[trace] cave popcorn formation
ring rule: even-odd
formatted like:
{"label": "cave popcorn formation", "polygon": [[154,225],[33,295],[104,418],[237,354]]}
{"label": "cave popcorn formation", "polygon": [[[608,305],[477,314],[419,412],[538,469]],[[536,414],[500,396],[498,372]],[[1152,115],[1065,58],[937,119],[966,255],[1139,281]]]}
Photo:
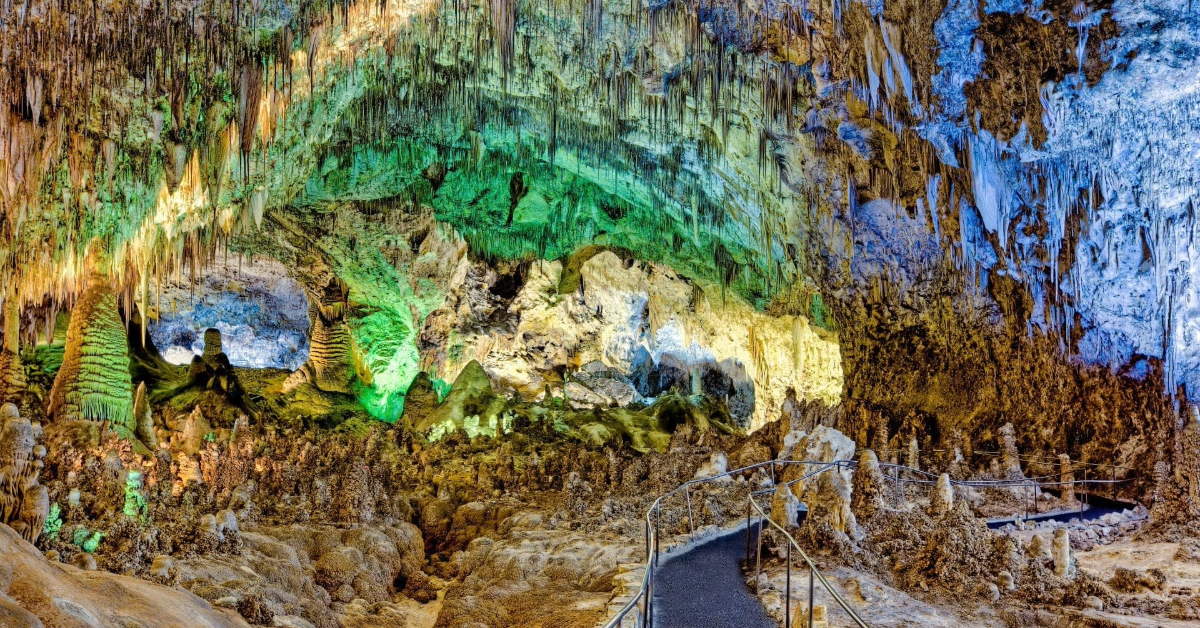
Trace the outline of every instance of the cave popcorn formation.
{"label": "cave popcorn formation", "polygon": [[[1200,5],[1184,0],[786,0],[772,3],[483,0],[195,0],[179,3],[31,0],[0,5],[0,612],[4,626],[609,627],[644,617],[669,626],[910,626],[1187,625],[1200,619],[1200,321],[1193,267],[1200,141]],[[679,581],[710,583],[704,595],[680,594]]]}

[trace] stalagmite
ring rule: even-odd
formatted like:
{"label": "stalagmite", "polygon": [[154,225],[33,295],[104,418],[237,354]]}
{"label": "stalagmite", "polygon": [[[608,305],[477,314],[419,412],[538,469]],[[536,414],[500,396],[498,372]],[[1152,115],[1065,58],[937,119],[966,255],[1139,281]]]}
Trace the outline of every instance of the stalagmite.
{"label": "stalagmite", "polygon": [[1185,422],[1181,436],[1181,454],[1176,464],[1177,472],[1180,477],[1180,487],[1184,493],[1183,501],[1189,517],[1195,519],[1200,517],[1200,414],[1195,406],[1190,406],[1185,414]]}
{"label": "stalagmite", "polygon": [[858,520],[864,522],[886,507],[883,497],[884,485],[884,480],[876,454],[871,450],[864,450],[861,454],[854,472],[851,489],[851,509]]}
{"label": "stalagmite", "polygon": [[1059,454],[1058,457],[1060,473],[1059,481],[1062,500],[1068,504],[1076,502],[1074,485],[1075,479],[1069,455],[1065,454]]}
{"label": "stalagmite", "polygon": [[852,538],[858,535],[859,531],[855,516],[851,509],[851,487],[841,473],[833,472],[821,473],[814,481],[808,482],[801,499],[809,509],[805,524],[826,525],[833,531],[844,534]]}
{"label": "stalagmite", "polygon": [[1028,555],[1032,558],[1042,560],[1048,560],[1053,558],[1053,550],[1051,542],[1042,534],[1036,534],[1031,538],[1028,550]]}
{"label": "stalagmite", "polygon": [[152,451],[158,448],[158,440],[155,432],[152,411],[149,402],[145,382],[140,382],[134,397],[133,413],[136,424],[136,437],[148,448]]}
{"label": "stalagmite", "polygon": [[88,257],[82,294],[73,311],[68,329],[62,366],[55,379],[46,414],[55,421],[70,420],[107,421],[114,430],[126,437],[132,436],[136,426],[133,415],[133,391],[130,377],[127,336],[117,311],[117,300],[108,283],[107,262],[98,251],[92,250]]}
{"label": "stalagmite", "polygon": [[785,484],[780,484],[775,490],[772,498],[770,515],[773,522],[786,529],[795,528],[798,524],[798,511],[799,501]]}
{"label": "stalagmite", "polygon": [[1072,551],[1069,531],[1065,528],[1060,528],[1056,530],[1052,543],[1052,552],[1054,572],[1057,576],[1064,578],[1073,578],[1075,573],[1075,563],[1073,551]]}
{"label": "stalagmite", "polygon": [[930,509],[931,513],[941,516],[947,514],[953,509],[954,503],[954,494],[952,485],[948,474],[943,473],[939,477],[931,498]]}
{"label": "stalagmite", "polygon": [[218,368],[217,356],[223,353],[223,344],[222,335],[219,329],[213,328],[209,328],[204,331],[203,339],[204,345],[201,358],[207,367],[212,368]]}
{"label": "stalagmite", "polygon": [[1000,471],[1005,479],[1015,479],[1023,477],[1020,465],[1020,460],[1016,442],[1015,431],[1012,423],[1006,423],[999,429],[1000,461]]}
{"label": "stalagmite", "polygon": [[344,306],[341,300],[341,291],[329,288],[319,291],[309,290],[310,345],[309,358],[302,367],[290,376],[285,384],[285,390],[291,390],[306,382],[323,391],[349,393],[356,378],[355,353],[352,338],[344,316]]}
{"label": "stalagmite", "polygon": [[44,464],[42,459],[46,453],[45,447],[37,444],[41,427],[19,416],[13,404],[5,404],[0,410],[0,523],[5,523],[17,530],[26,541],[35,542],[40,534],[49,508],[47,488],[39,484],[39,477]]}
{"label": "stalagmite", "polygon": [[0,349],[0,401],[17,401],[26,388],[26,379],[20,356],[20,343],[19,339],[21,306],[13,283],[10,284],[4,299],[3,312],[3,345]]}

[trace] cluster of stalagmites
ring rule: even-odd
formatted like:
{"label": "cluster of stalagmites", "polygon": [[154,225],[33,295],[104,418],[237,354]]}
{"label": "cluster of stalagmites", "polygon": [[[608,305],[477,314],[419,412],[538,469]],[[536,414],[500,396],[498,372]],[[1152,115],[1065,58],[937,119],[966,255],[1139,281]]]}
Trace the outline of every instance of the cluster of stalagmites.
{"label": "cluster of stalagmites", "polygon": [[46,451],[45,447],[37,443],[42,431],[40,424],[21,417],[14,404],[6,403],[0,407],[0,522],[8,525],[18,532],[23,539],[32,543],[37,541],[49,512],[49,500],[47,488],[39,483],[39,476],[43,468]]}
{"label": "cluster of stalagmites", "polygon": [[[1077,574],[1069,530],[1061,528],[1023,543],[1015,536],[993,532],[970,509],[967,489],[955,485],[945,472],[934,481],[893,467],[882,468],[874,450],[855,451],[855,442],[835,430],[819,425],[810,434],[796,429],[783,435],[780,450],[781,459],[826,463],[855,460],[856,464],[840,464],[818,474],[816,465],[788,465],[781,473],[771,500],[771,518],[808,546],[829,548],[851,565],[887,574],[896,584],[909,589],[939,587],[958,592],[973,592],[995,601],[1013,591],[1025,599],[1066,599],[1082,606],[1099,606],[1105,586]],[[999,475],[1010,479],[1021,472],[1019,466],[1004,467],[1015,462],[1015,447],[1010,438]],[[808,513],[801,525],[796,512],[803,502]]]}
{"label": "cluster of stalagmites", "polygon": [[[164,418],[139,439],[158,443],[150,452],[100,429],[79,430],[80,423],[56,422],[47,427],[49,498],[61,508],[61,528],[38,541],[51,557],[83,568],[135,574],[158,582],[181,586],[216,605],[234,608],[251,623],[284,625],[298,618],[320,628],[334,628],[359,612],[373,617],[398,615],[397,595],[421,602],[434,598],[444,582],[460,582],[480,569],[494,542],[514,525],[570,529],[569,520],[597,507],[605,495],[652,495],[684,482],[696,470],[686,453],[637,455],[628,448],[598,447],[561,436],[548,425],[521,427],[524,431],[468,440],[460,431],[432,444],[403,427],[378,424],[365,435],[345,435],[251,424],[244,418],[229,426],[202,408]],[[562,494],[560,512],[521,520],[519,510],[541,493]],[[447,605],[463,619],[477,612],[475,588],[480,582],[446,594]],[[618,559],[591,568],[589,591],[610,581]],[[682,452],[704,435],[681,425],[670,450]],[[515,591],[513,600],[488,602],[518,608],[531,600]],[[703,438],[728,446],[738,438],[711,433]],[[229,576],[228,565],[243,565],[252,575]],[[145,394],[139,391],[136,415],[142,416]]]}

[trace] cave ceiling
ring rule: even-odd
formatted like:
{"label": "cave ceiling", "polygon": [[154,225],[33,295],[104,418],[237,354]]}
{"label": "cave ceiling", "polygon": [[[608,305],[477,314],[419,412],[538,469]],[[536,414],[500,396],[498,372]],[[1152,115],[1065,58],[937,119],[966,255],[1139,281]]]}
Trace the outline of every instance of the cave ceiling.
{"label": "cave ceiling", "polygon": [[1021,334],[1053,337],[1063,355],[1138,377],[1156,359],[1166,392],[1200,393],[1198,288],[1191,267],[1200,143],[1200,12],[1184,0],[1072,2],[1053,0],[666,2],[519,0],[312,2],[99,0],[85,6],[63,0],[29,0],[0,7],[0,175],[0,263],[23,303],[69,302],[76,293],[88,247],[105,252],[125,303],[151,310],[153,278],[194,274],[227,255],[274,257],[291,267],[309,292],[343,286],[358,310],[353,332],[379,390],[403,390],[421,362],[416,341],[422,319],[441,304],[437,289],[412,278],[417,216],[431,212],[440,227],[459,233],[474,254],[485,259],[565,259],[582,246],[599,244],[670,266],[695,281],[721,285],[760,309],[807,312],[821,293],[846,318],[881,292],[928,304],[944,295]]}

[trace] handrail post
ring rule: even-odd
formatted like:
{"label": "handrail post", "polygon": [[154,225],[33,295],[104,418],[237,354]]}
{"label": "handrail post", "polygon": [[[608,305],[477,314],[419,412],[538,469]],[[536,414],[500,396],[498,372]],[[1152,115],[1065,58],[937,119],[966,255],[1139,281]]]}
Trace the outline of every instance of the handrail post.
{"label": "handrail post", "polygon": [[748,496],[746,511],[746,531],[745,554],[745,561],[748,562],[750,558],[751,536],[751,502],[752,496]]}
{"label": "handrail post", "polygon": [[657,566],[659,558],[659,540],[661,524],[661,507],[662,503],[660,500],[657,507],[656,520],[654,528],[654,565]]}
{"label": "handrail post", "polygon": [[1115,477],[1116,465],[1110,465],[1111,473],[1110,479],[1111,477],[1110,491],[1111,499],[1115,501],[1116,495],[1116,484]]}
{"label": "handrail post", "polygon": [[808,609],[807,620],[808,628],[813,628],[814,624],[814,597],[815,575],[815,569],[811,562],[809,564],[809,586]]}
{"label": "handrail post", "polygon": [[[649,615],[649,603],[646,589],[642,593],[642,612],[640,625],[644,627],[647,626]],[[649,584],[649,580],[647,580],[647,585]]]}
{"label": "handrail post", "polygon": [[1084,473],[1084,480],[1081,485],[1083,489],[1079,497],[1079,515],[1081,522],[1083,519],[1084,507],[1084,503],[1086,498],[1087,474],[1087,470],[1085,466]]}
{"label": "handrail post", "polygon": [[787,545],[787,561],[785,587],[786,587],[785,600],[785,628],[791,628],[791,613],[790,609],[791,589],[791,562],[792,546],[790,542]]}
{"label": "handrail post", "polygon": [[775,460],[771,460],[771,478],[772,482],[771,484],[774,489],[776,482],[776,465]]}
{"label": "handrail post", "polygon": [[1035,479],[1032,483],[1032,488],[1034,496],[1034,515],[1036,516],[1039,512],[1039,508],[1038,485]]}
{"label": "handrail post", "polygon": [[685,484],[685,494],[687,502],[688,516],[690,532],[690,537],[693,542],[695,539],[695,528],[693,516],[693,512],[690,497],[690,485]]}
{"label": "handrail post", "polygon": [[[1089,493],[1088,492],[1088,471],[1090,470],[1085,467],[1084,474],[1084,484],[1083,499],[1086,501],[1088,498]],[[1082,507],[1081,512],[1082,514]]]}
{"label": "handrail post", "polygon": [[756,557],[755,580],[755,594],[759,595],[760,593],[761,554],[762,546],[762,527],[761,522],[756,535]]}
{"label": "handrail post", "polygon": [[657,569],[656,567],[651,570],[651,577],[647,583],[646,597],[646,601],[648,609],[647,616],[647,628],[651,628],[654,624],[654,604],[653,600],[654,590],[654,575]]}
{"label": "handrail post", "polygon": [[651,554],[651,530],[648,518],[645,523],[645,536],[646,560],[649,561]]}

